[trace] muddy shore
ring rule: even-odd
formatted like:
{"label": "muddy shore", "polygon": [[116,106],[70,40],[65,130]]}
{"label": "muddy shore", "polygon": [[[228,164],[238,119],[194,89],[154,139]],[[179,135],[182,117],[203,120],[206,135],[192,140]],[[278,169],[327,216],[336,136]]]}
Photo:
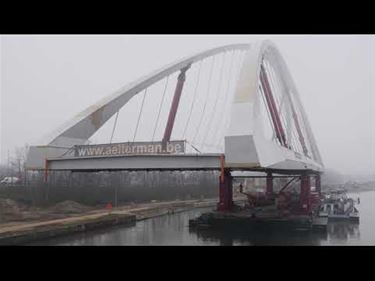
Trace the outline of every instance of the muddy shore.
{"label": "muddy shore", "polygon": [[[66,201],[46,209],[35,209],[23,207],[17,205],[7,209],[9,210],[13,208],[13,212],[8,212],[8,217],[2,214],[3,221],[0,225],[0,245],[21,245],[28,242],[95,229],[122,224],[134,225],[137,221],[158,216],[184,211],[195,208],[214,206],[217,204],[217,199],[203,199],[201,200],[169,201],[167,202],[154,202],[138,204],[130,204],[109,210],[104,208],[98,209],[87,207],[71,201]],[[8,205],[14,205],[14,202],[7,201]],[[243,198],[236,198],[236,200],[243,200]],[[4,222],[4,217],[9,220]],[[9,219],[13,216],[13,221]]]}

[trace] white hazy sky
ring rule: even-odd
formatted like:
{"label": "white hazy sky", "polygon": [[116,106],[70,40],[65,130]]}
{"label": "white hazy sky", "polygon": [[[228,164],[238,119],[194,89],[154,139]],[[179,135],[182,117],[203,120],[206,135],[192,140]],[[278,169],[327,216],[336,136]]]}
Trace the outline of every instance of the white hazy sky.
{"label": "white hazy sky", "polygon": [[15,147],[20,147],[27,143],[34,143],[77,113],[126,84],[172,61],[200,50],[225,44],[238,43],[247,43],[261,39],[270,39],[275,43],[281,52],[295,81],[310,122],[326,167],[333,168],[341,172],[350,174],[375,173],[375,36],[351,35],[266,35],[262,36],[200,35],[141,35],[135,36],[117,35],[53,35],[33,36],[10,35],[1,37],[1,100],[0,132],[1,162],[6,163],[8,150],[13,151]]}

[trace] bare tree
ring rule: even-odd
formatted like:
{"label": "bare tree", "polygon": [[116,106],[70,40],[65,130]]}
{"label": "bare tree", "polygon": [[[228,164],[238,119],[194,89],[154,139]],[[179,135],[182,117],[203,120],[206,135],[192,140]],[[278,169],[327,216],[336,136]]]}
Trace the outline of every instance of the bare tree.
{"label": "bare tree", "polygon": [[19,178],[25,183],[26,175],[26,171],[25,167],[26,159],[29,148],[27,144],[23,147],[17,147],[16,146],[14,155],[10,160],[11,173]]}

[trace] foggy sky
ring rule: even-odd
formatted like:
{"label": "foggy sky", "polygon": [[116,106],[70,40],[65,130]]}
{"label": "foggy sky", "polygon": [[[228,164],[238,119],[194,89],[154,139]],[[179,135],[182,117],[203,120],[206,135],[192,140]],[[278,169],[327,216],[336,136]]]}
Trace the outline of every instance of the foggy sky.
{"label": "foggy sky", "polygon": [[25,36],[1,36],[1,100],[0,133],[1,163],[6,163],[7,151],[22,146],[26,143],[32,144],[90,105],[128,83],[164,65],[201,50],[226,44],[239,43],[248,43],[260,39],[270,39],[275,43],[285,60],[295,82],[308,117],[325,165],[344,173],[354,174],[375,173],[375,36],[344,35],[340,36],[327,35],[289,36],[285,35],[273,36],[210,36],[206,35],[192,36],[161,36],[157,35],[119,36],[56,36]]}

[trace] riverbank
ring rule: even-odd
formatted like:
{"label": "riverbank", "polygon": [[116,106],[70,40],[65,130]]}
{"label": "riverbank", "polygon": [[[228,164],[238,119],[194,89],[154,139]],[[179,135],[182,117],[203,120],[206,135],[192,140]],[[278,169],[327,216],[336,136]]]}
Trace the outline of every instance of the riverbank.
{"label": "riverbank", "polygon": [[[0,245],[18,245],[37,240],[41,240],[64,235],[117,225],[124,224],[134,225],[138,221],[159,216],[181,212],[191,209],[197,208],[212,207],[217,204],[217,199],[206,199],[202,200],[193,200],[179,201],[157,202],[128,205],[112,209],[111,212],[105,209],[88,211],[80,214],[71,215],[64,218],[30,222],[24,221],[0,223]],[[244,199],[242,198],[236,198],[237,201]]]}

